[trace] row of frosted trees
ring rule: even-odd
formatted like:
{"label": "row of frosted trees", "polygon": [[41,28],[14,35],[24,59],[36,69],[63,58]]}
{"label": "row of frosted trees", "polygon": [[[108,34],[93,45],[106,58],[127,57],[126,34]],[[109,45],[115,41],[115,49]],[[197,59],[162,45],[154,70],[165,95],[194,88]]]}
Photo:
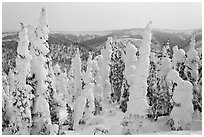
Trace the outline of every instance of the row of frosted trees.
{"label": "row of frosted trees", "polygon": [[[185,129],[187,125],[191,123],[192,119],[193,107],[192,100],[195,99],[199,104],[198,98],[193,97],[193,91],[200,92],[198,74],[198,66],[199,58],[195,49],[195,38],[192,37],[190,49],[186,56],[185,52],[176,46],[173,49],[173,56],[171,60],[165,47],[160,61],[155,54],[150,53],[151,37],[151,21],[147,26],[144,31],[142,42],[138,49],[133,45],[128,43],[122,48],[117,47],[117,39],[108,38],[104,48],[101,50],[101,54],[94,58],[90,52],[84,69],[82,69],[81,53],[78,48],[71,62],[71,67],[68,73],[62,71],[57,63],[54,67],[52,63],[50,48],[47,42],[49,31],[46,10],[42,7],[38,28],[28,25],[21,24],[21,31],[19,34],[19,42],[17,50],[16,69],[10,72],[7,77],[3,76],[3,125],[3,134],[10,134],[67,134],[68,130],[80,131],[80,124],[91,125],[96,120],[98,115],[108,115],[112,106],[116,106],[120,111],[125,112],[127,117],[123,120],[127,120],[129,124],[124,125],[116,134],[134,134],[142,131],[145,125],[141,126],[141,122],[147,121],[146,115],[150,110],[154,116],[158,113],[154,111],[160,110],[158,102],[156,104],[153,94],[168,93],[172,97],[166,101],[162,101],[169,103],[171,109],[167,110],[173,121],[173,126],[176,130],[180,128]],[[110,133],[115,128],[111,128],[108,132]],[[153,64],[156,67],[151,71]],[[163,88],[157,87],[159,80],[159,85]],[[184,62],[186,67],[182,66]],[[158,77],[155,81],[153,79]]]}

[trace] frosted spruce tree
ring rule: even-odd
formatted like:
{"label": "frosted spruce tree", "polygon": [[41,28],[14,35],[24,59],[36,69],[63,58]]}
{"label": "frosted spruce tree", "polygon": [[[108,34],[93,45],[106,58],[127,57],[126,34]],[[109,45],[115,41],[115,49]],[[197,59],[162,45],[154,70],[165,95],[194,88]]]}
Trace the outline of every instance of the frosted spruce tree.
{"label": "frosted spruce tree", "polygon": [[58,98],[57,98],[58,96],[56,90],[55,83],[56,79],[55,81],[55,76],[53,68],[51,64],[51,60],[48,65],[48,73],[46,83],[48,86],[47,85],[48,91],[47,89],[48,95],[48,100],[50,112],[52,127],[59,123],[59,113],[60,103],[58,102]]}
{"label": "frosted spruce tree", "polygon": [[29,41],[28,43],[27,34],[27,28],[23,25],[25,24],[21,23],[21,31],[19,34],[19,41],[17,51],[18,55],[16,61],[16,67],[15,82],[14,80],[15,86],[15,90],[11,92],[13,96],[12,99],[13,110],[12,115],[10,120],[11,132],[13,134],[20,135],[24,134],[25,135],[29,135],[32,124],[31,114],[30,105],[29,94],[30,90],[29,85],[26,85],[26,78],[30,72],[30,62],[32,58],[32,57],[29,52],[28,47]]}
{"label": "frosted spruce tree", "polygon": [[161,60],[161,64],[159,73],[160,77],[166,77],[166,76],[171,69],[171,59],[170,61],[169,56],[167,52],[166,47],[163,47],[163,56]]}
{"label": "frosted spruce tree", "polygon": [[92,72],[93,68],[93,64],[92,57],[91,53],[89,53],[89,57],[87,63],[87,68],[85,74],[83,76],[83,80],[85,85],[83,87],[82,93],[82,97],[85,97],[83,98],[86,102],[86,104],[84,110],[84,114],[81,120],[85,122],[93,116],[93,115],[92,111],[93,112],[95,107],[94,106],[94,99],[93,90],[94,84],[92,83],[93,81]]}
{"label": "frosted spruce tree", "polygon": [[105,103],[106,104],[110,96],[111,92],[111,85],[109,81],[110,66],[109,66],[112,52],[112,48],[111,46],[113,39],[112,41],[112,37],[109,37],[106,43],[105,49],[102,49],[101,53],[103,61],[102,59],[102,61],[101,68],[100,68],[102,80],[103,94],[103,103]]}
{"label": "frosted spruce tree", "polygon": [[163,55],[161,59],[160,66],[158,66],[159,73],[159,77],[157,81],[157,92],[153,98],[155,99],[155,102],[153,103],[154,109],[155,107],[156,116],[155,120],[157,120],[157,117],[163,115],[168,115],[170,112],[172,108],[171,101],[170,103],[172,93],[170,89],[172,86],[171,82],[167,79],[166,78],[167,75],[171,69],[171,61],[169,57],[169,55],[165,46],[163,48]]}
{"label": "frosted spruce tree", "polygon": [[148,112],[148,117],[152,119],[156,120],[158,115],[157,114],[158,110],[157,112],[158,100],[158,94],[160,89],[158,87],[158,81],[160,78],[158,73],[157,62],[158,59],[155,53],[151,53],[150,57],[150,61],[149,76],[147,80],[148,87],[147,89],[148,93],[147,91],[147,96],[149,100],[150,109],[149,107]]}
{"label": "frosted spruce tree", "polygon": [[172,111],[171,112],[170,117],[173,119],[174,123],[174,128],[178,130],[179,128],[184,129],[189,128],[188,125],[189,123],[190,125],[192,121],[193,107],[192,101],[193,97],[193,88],[192,84],[188,81],[182,80],[182,79],[179,75],[179,74],[176,70],[172,70],[168,73],[167,77],[168,79],[177,84],[177,85],[175,88],[172,99],[174,103],[174,106]]}
{"label": "frosted spruce tree", "polygon": [[7,96],[9,100],[10,96],[10,94],[9,91],[10,93],[9,88],[9,83],[7,79],[8,79],[8,75],[6,78],[6,76],[2,76],[2,90],[3,90],[2,94],[6,94],[4,95]]}
{"label": "frosted spruce tree", "polygon": [[[190,75],[194,82],[195,81],[196,81],[198,77],[198,66],[199,60],[198,53],[195,49],[195,37],[194,34],[191,38],[190,47],[188,52],[187,53],[187,57],[186,61],[187,69],[189,69]],[[191,79],[190,81],[192,81]]]}
{"label": "frosted spruce tree", "polygon": [[127,80],[130,86],[131,85],[132,87],[133,81],[133,80],[135,72],[137,60],[137,58],[136,54],[138,50],[137,49],[135,46],[129,43],[128,43],[125,50],[126,52],[125,57],[124,55],[125,69],[124,73]]}
{"label": "frosted spruce tree", "polygon": [[11,93],[15,90],[15,81],[14,83],[15,79],[13,70],[10,69],[9,73],[7,77],[9,86],[9,99],[11,97]]}
{"label": "frosted spruce tree", "polygon": [[48,38],[48,31],[49,33],[48,25],[46,9],[43,7],[41,10],[39,21],[39,26],[36,28],[32,26],[28,26],[29,33],[28,34],[31,45],[30,51],[32,56],[31,65],[31,71],[32,73],[35,77],[35,81],[37,82],[35,86],[35,97],[32,111],[33,117],[33,127],[31,133],[32,134],[39,134],[44,124],[47,123],[48,126],[51,125],[51,120],[50,115],[49,106],[48,102],[46,98],[47,94],[47,86],[45,83],[46,77],[48,74],[47,66],[46,66],[45,62],[48,60],[46,56],[49,52],[49,46],[47,42]]}
{"label": "frosted spruce tree", "polygon": [[67,83],[67,81],[66,74],[64,74],[58,64],[57,63],[54,67],[55,81],[55,85],[57,93],[63,95],[65,98],[65,96],[67,97],[68,92],[66,87]]}
{"label": "frosted spruce tree", "polygon": [[82,95],[81,96],[82,90],[82,81],[81,66],[81,62],[79,50],[78,48],[77,51],[74,58],[73,58],[72,62],[72,66],[74,77],[75,82],[74,91],[75,97],[74,112],[73,116],[74,120],[73,130],[74,129],[76,130],[79,124],[79,120],[80,120],[83,114],[84,109],[86,101]]}
{"label": "frosted spruce tree", "polygon": [[122,72],[120,72],[123,76],[122,80],[121,97],[120,107],[124,113],[125,112],[127,111],[127,103],[129,100],[129,89],[131,86],[131,91],[133,87],[133,85],[132,87],[135,73],[135,71],[137,64],[137,58],[136,54],[138,51],[138,49],[133,45],[129,41],[123,50],[121,48],[121,54],[122,52],[121,59],[124,61],[120,61],[124,68]]}
{"label": "frosted spruce tree", "polygon": [[92,75],[94,79],[95,84],[93,88],[93,92],[95,105],[95,109],[93,110],[95,110],[94,115],[100,114],[100,113],[102,109],[102,101],[103,95],[102,80],[100,73],[100,67],[99,69],[98,65],[101,65],[102,56],[100,55],[99,55],[95,57],[93,61],[93,66]]}
{"label": "frosted spruce tree", "polygon": [[130,94],[129,99],[127,111],[130,113],[135,114],[142,116],[145,116],[148,108],[148,104],[146,99],[147,89],[147,79],[149,72],[149,59],[150,53],[151,35],[151,22],[150,22],[145,29],[143,37],[142,44],[140,45],[139,54],[138,65],[136,66],[136,70],[135,72],[133,85],[131,86],[129,90]]}
{"label": "frosted spruce tree", "polygon": [[[186,65],[185,72],[186,75],[188,80],[193,84],[193,100],[194,110],[198,110],[197,109],[201,111],[202,105],[202,91],[199,89],[200,83],[201,82],[199,77],[199,63],[203,61],[202,60],[200,61],[199,55],[195,48],[195,38],[194,34],[191,38],[191,40],[189,50],[187,53],[187,58],[185,64]],[[200,73],[201,74],[202,74],[201,70]],[[202,66],[201,63],[200,66]]]}
{"label": "frosted spruce tree", "polygon": [[[6,76],[3,75],[2,78],[2,135],[8,135],[12,134],[11,128],[9,128],[10,124],[10,122],[9,122],[11,118],[12,116],[13,118],[13,109],[12,96],[9,95],[9,84],[7,80]],[[15,84],[14,82],[13,84]],[[13,93],[12,91],[11,93]],[[15,90],[15,87],[14,88]]]}
{"label": "frosted spruce tree", "polygon": [[179,69],[182,63],[185,62],[186,58],[185,55],[185,51],[182,49],[178,49],[178,46],[174,46],[173,49],[172,64],[172,68],[178,71],[179,71]]}
{"label": "frosted spruce tree", "polygon": [[123,72],[125,68],[125,64],[122,58],[122,52],[123,52],[120,48],[120,44],[118,40],[114,40],[112,46],[111,62],[110,65],[110,75],[109,77],[112,89],[111,100],[112,102],[116,103],[120,103],[121,97],[122,93],[123,95],[121,88],[122,90],[124,76]]}

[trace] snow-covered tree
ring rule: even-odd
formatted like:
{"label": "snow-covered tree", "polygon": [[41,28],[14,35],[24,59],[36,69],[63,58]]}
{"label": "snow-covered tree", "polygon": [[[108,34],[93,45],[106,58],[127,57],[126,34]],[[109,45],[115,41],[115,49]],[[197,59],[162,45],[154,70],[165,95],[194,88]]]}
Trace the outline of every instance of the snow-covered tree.
{"label": "snow-covered tree", "polygon": [[166,76],[171,69],[171,60],[170,60],[168,55],[167,52],[166,48],[164,46],[163,49],[163,56],[161,61],[161,65],[159,73],[160,77],[166,77]]}
{"label": "snow-covered tree", "polygon": [[109,77],[112,89],[112,95],[111,93],[112,101],[114,102],[118,102],[118,104],[121,98],[122,93],[123,95],[121,88],[122,90],[124,76],[123,72],[125,68],[125,64],[122,58],[123,51],[118,47],[120,47],[120,43],[116,40],[115,39],[112,45],[111,63],[110,66],[110,75]]}
{"label": "snow-covered tree", "polygon": [[10,69],[10,70],[7,77],[9,86],[9,99],[11,97],[11,93],[15,90],[15,82],[14,81],[15,79],[13,70]]}
{"label": "snow-covered tree", "polygon": [[30,72],[30,62],[32,58],[32,57],[29,52],[28,47],[27,30],[27,29],[22,22],[21,25],[21,31],[19,34],[19,41],[17,51],[18,55],[16,61],[16,71],[14,83],[15,83],[15,89],[16,90],[12,91],[12,112],[11,116],[10,121],[11,130],[12,134],[19,134],[17,135],[26,134],[30,134],[30,130],[32,123],[30,107],[29,93],[31,88],[30,87],[30,86],[26,84],[26,78]]}
{"label": "snow-covered tree", "polygon": [[168,73],[167,78],[170,80],[177,84],[177,85],[174,91],[172,99],[174,103],[174,106],[172,111],[171,112],[170,117],[173,119],[174,123],[174,127],[177,129],[181,128],[183,129],[187,128],[188,124],[189,124],[192,122],[193,106],[192,102],[193,96],[193,88],[192,84],[188,81],[182,80],[182,79],[179,75],[179,74],[176,70],[172,70]]}
{"label": "snow-covered tree", "polygon": [[109,99],[111,91],[111,85],[109,81],[110,65],[109,67],[111,57],[112,49],[111,45],[113,41],[112,37],[109,37],[106,43],[105,49],[103,49],[101,50],[102,60],[102,64],[100,65],[99,66],[101,73],[102,80],[103,94],[103,103],[107,103],[108,98]]}
{"label": "snow-covered tree", "polygon": [[74,73],[75,84],[74,89],[75,97],[74,114],[74,123],[73,127],[76,131],[77,126],[79,125],[79,121],[81,118],[83,114],[84,106],[85,108],[86,101],[82,95],[81,96],[82,90],[82,81],[81,66],[81,62],[79,50],[78,48],[75,56],[72,61],[72,66]]}
{"label": "snow-covered tree", "polygon": [[[12,118],[13,113],[13,109],[12,105],[13,107],[11,100],[12,102],[12,96],[9,96],[9,84],[7,80],[6,76],[3,75],[2,78],[2,134],[4,135],[11,134],[12,131],[10,131],[9,126],[10,123],[9,123],[11,116]],[[13,84],[15,84],[14,82]],[[15,87],[14,88],[15,90]]]}
{"label": "snow-covered tree", "polygon": [[93,88],[93,92],[95,104],[95,110],[94,108],[95,112],[94,113],[95,115],[100,114],[101,109],[102,105],[101,103],[103,97],[103,93],[102,82],[101,84],[102,80],[100,73],[100,67],[99,69],[98,64],[102,63],[100,61],[102,60],[100,60],[102,56],[99,55],[95,57],[93,61],[93,68],[92,73],[95,83],[94,87]]}
{"label": "snow-covered tree", "polygon": [[[168,79],[166,79],[166,77],[168,73],[171,69],[171,61],[169,58],[169,56],[166,47],[163,47],[163,55],[161,58],[161,60],[160,65],[157,65],[157,68],[155,68],[156,75],[153,76],[149,75],[152,77],[151,80],[155,80],[156,77],[156,83],[154,83],[154,86],[150,87],[147,88],[150,90],[152,90],[152,93],[149,93],[148,96],[149,97],[151,101],[150,102],[151,106],[149,110],[150,114],[152,114],[151,118],[152,116],[156,121],[158,117],[164,115],[169,115],[170,112],[172,108],[172,106],[171,101],[170,103],[172,93],[170,89],[171,86],[172,88],[172,85]],[[148,81],[151,83],[153,83],[153,81]]]}
{"label": "snow-covered tree", "polygon": [[178,49],[178,46],[174,46],[173,49],[172,64],[172,68],[178,71],[181,63],[185,62],[186,58],[185,55],[185,51],[182,49]]}
{"label": "snow-covered tree", "polygon": [[151,35],[151,22],[150,22],[145,29],[143,37],[142,44],[140,45],[139,54],[138,65],[136,66],[136,70],[134,76],[134,80],[133,84],[130,88],[130,95],[128,105],[128,112],[133,114],[137,114],[141,116],[147,115],[146,114],[146,112],[148,108],[148,104],[146,99],[147,89],[147,79],[149,72],[149,59],[150,53]]}
{"label": "snow-covered tree", "polygon": [[32,56],[31,65],[31,72],[35,75],[35,79],[37,82],[35,89],[36,89],[35,94],[34,92],[35,96],[32,113],[34,114],[33,121],[33,127],[31,133],[32,134],[39,134],[40,131],[44,123],[47,122],[49,126],[51,123],[50,113],[49,108],[48,102],[46,99],[47,93],[47,85],[45,84],[46,78],[48,74],[48,70],[45,62],[49,59],[45,56],[49,53],[49,46],[47,42],[48,38],[48,31],[49,33],[48,25],[46,9],[43,7],[40,14],[39,22],[39,26],[36,28],[32,26],[28,26],[29,31],[28,35],[29,40],[31,44],[31,48],[30,51]]}
{"label": "snow-covered tree", "polygon": [[94,97],[93,90],[94,84],[92,83],[93,81],[92,73],[91,73],[93,68],[93,64],[92,57],[91,53],[89,53],[89,57],[87,63],[87,68],[85,74],[84,73],[83,77],[84,85],[85,83],[82,93],[83,100],[84,98],[86,102],[86,105],[84,109],[84,114],[82,120],[83,121],[85,122],[93,116],[93,115],[92,111],[93,112],[95,107],[94,106]]}
{"label": "snow-covered tree", "polygon": [[[126,53],[122,52],[122,58],[124,62],[125,68],[124,67],[124,72],[123,72],[124,74],[123,83],[122,87],[123,86],[121,91],[124,92],[120,94],[122,94],[121,106],[120,107],[124,113],[126,111],[128,107],[127,108],[127,103],[129,99],[128,100],[129,96],[129,92],[132,92],[133,88],[133,84],[135,72],[137,64],[137,58],[136,54],[138,50],[134,45],[129,42],[128,43],[125,48],[125,52]],[[130,91],[129,89],[130,87]]]}
{"label": "snow-covered tree", "polygon": [[[191,40],[189,50],[187,53],[187,58],[185,64],[186,66],[184,70],[188,80],[193,84],[193,99],[194,97],[193,102],[194,107],[195,111],[197,109],[202,110],[200,109],[202,105],[201,103],[202,98],[201,94],[202,94],[201,90],[199,88],[200,83],[199,74],[199,66],[200,62],[203,62],[201,61],[200,60],[199,55],[195,48],[195,37],[194,34],[191,38]],[[201,71],[200,73],[202,73]]]}
{"label": "snow-covered tree", "polygon": [[125,57],[124,55],[125,69],[124,73],[127,80],[130,85],[134,84],[133,83],[133,79],[137,63],[137,58],[136,54],[138,50],[137,49],[135,46],[129,43],[128,43],[125,50],[126,52]]}
{"label": "snow-covered tree", "polygon": [[58,94],[61,94],[65,97],[69,96],[67,95],[68,93],[66,86],[67,85],[67,81],[66,74],[62,72],[62,71],[58,64],[57,63],[54,67],[55,80],[55,84],[56,90]]}
{"label": "snow-covered tree", "polygon": [[194,80],[195,81],[197,80],[198,76],[198,64],[199,60],[198,53],[195,49],[195,37],[194,34],[191,38],[190,47],[188,52],[187,53],[187,57],[186,61],[187,69],[189,69],[190,75]]}
{"label": "snow-covered tree", "polygon": [[[8,97],[9,100],[10,94],[9,87],[9,83],[7,79],[8,77],[6,79],[6,76],[2,76],[2,90],[3,90],[2,94],[6,94],[4,95]],[[14,79],[13,78],[13,80],[14,80]]]}

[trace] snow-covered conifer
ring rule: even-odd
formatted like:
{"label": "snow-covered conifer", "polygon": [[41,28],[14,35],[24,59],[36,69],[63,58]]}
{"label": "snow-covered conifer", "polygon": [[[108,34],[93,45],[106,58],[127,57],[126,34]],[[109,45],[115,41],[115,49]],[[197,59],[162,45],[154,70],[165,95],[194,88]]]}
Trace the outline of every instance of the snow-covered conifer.
{"label": "snow-covered conifer", "polygon": [[187,51],[187,55],[186,64],[187,66],[190,70],[191,77],[196,81],[198,77],[198,64],[199,60],[198,53],[195,49],[195,37],[194,34],[191,38],[190,47],[188,53]]}
{"label": "snow-covered conifer", "polygon": [[112,52],[112,48],[111,45],[113,40],[112,37],[109,37],[106,43],[105,49],[102,49],[101,53],[103,61],[102,59],[101,69],[100,67],[102,80],[103,94],[103,102],[106,103],[108,98],[109,98],[111,91],[111,85],[109,81],[110,65],[109,67]]}
{"label": "snow-covered conifer", "polygon": [[163,47],[163,56],[161,61],[161,65],[159,73],[160,77],[165,77],[171,69],[171,60],[170,60],[168,55],[167,52],[166,47]]}
{"label": "snow-covered conifer", "polygon": [[182,49],[178,49],[178,46],[174,46],[173,49],[172,65],[172,67],[176,70],[180,69],[179,68],[179,64],[180,64],[185,61],[186,57],[185,56],[185,51]]}
{"label": "snow-covered conifer", "polygon": [[18,55],[16,61],[16,69],[17,71],[15,77],[15,89],[16,90],[12,91],[12,95],[13,115],[11,116],[10,123],[13,134],[20,134],[18,135],[25,134],[30,134],[30,129],[32,124],[30,107],[29,94],[30,90],[29,85],[26,85],[26,78],[30,72],[30,62],[32,58],[32,57],[29,53],[28,47],[27,30],[27,29],[23,23],[21,23],[21,30],[19,34],[19,38],[20,38],[18,45],[17,51]]}
{"label": "snow-covered conifer", "polygon": [[138,50],[137,49],[133,44],[128,43],[126,47],[126,53],[124,57],[125,66],[125,70],[124,73],[129,84],[132,85],[133,83],[133,79],[136,67],[137,59],[137,58],[136,54]]}
{"label": "snow-covered conifer", "polygon": [[9,99],[11,97],[11,93],[15,90],[15,78],[13,70],[10,69],[9,73],[7,77],[9,86]]}
{"label": "snow-covered conifer", "polygon": [[176,70],[172,70],[168,73],[167,78],[170,80],[177,84],[177,85],[173,94],[172,101],[173,99],[174,105],[173,109],[171,112],[170,117],[173,118],[174,123],[174,127],[177,129],[178,129],[181,127],[183,129],[187,128],[186,127],[188,123],[189,125],[192,121],[193,107],[192,101],[193,97],[193,88],[192,84],[188,81],[182,80],[182,79],[179,75],[179,74]]}
{"label": "snow-covered conifer", "polygon": [[73,128],[76,130],[79,124],[79,120],[80,120],[83,114],[84,109],[86,102],[86,101],[82,95],[81,92],[82,94],[82,81],[81,66],[81,62],[79,50],[78,48],[75,56],[73,60],[72,61],[72,67],[74,74],[75,84],[74,89],[75,97],[74,114],[74,123]]}
{"label": "snow-covered conifer", "polygon": [[92,113],[94,110],[94,99],[93,90],[94,84],[92,83],[93,81],[92,73],[91,73],[93,68],[93,64],[92,57],[91,53],[89,53],[89,57],[87,63],[87,68],[85,74],[83,76],[83,80],[85,84],[83,89],[82,94],[83,99],[87,100],[86,101],[86,105],[87,104],[84,109],[84,115],[82,119],[82,120],[86,122],[92,115]]}
{"label": "snow-covered conifer", "polygon": [[131,86],[129,90],[130,94],[129,98],[128,107],[127,109],[129,113],[136,114],[143,116],[145,115],[148,108],[147,99],[146,101],[147,87],[147,79],[149,72],[149,59],[150,53],[151,35],[151,23],[150,21],[144,31],[144,33],[142,43],[140,46],[139,52],[139,56],[138,65],[136,66],[136,70],[135,72],[133,85]]}
{"label": "snow-covered conifer", "polygon": [[45,8],[43,7],[40,12],[39,25],[35,30],[33,26],[28,26],[29,32],[29,39],[31,43],[31,47],[30,51],[32,56],[31,65],[31,72],[35,75],[35,79],[37,82],[35,94],[35,98],[33,107],[33,111],[32,113],[34,114],[33,121],[33,127],[31,133],[32,134],[39,134],[40,131],[43,125],[43,123],[47,121],[49,126],[51,123],[51,121],[49,107],[48,102],[46,99],[47,86],[45,83],[48,73],[47,67],[45,63],[48,59],[46,56],[49,52],[49,46],[47,42],[49,29],[48,28],[47,13]]}
{"label": "snow-covered conifer", "polygon": [[54,67],[55,80],[55,84],[56,90],[58,94],[62,94],[62,95],[67,97],[68,95],[67,96],[68,92],[66,87],[67,83],[67,80],[65,72],[64,74],[57,63]]}

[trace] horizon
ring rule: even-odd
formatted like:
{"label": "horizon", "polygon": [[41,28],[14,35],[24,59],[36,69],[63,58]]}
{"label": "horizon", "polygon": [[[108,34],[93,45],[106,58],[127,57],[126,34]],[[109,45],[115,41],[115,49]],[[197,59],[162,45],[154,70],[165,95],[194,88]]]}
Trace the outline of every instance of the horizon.
{"label": "horizon", "polygon": [[34,2],[36,3],[28,2],[29,3],[23,2],[19,3],[11,2],[2,2],[2,32],[14,32],[20,30],[20,26],[18,22],[22,21],[27,25],[31,25],[38,26],[38,21],[40,14],[40,10],[43,5],[47,9],[48,17],[48,22],[51,31],[76,32],[90,32],[105,31],[118,30],[131,29],[144,28],[149,21],[153,21],[153,28],[157,29],[168,30],[178,30],[180,31],[185,30],[202,29],[202,3],[196,2],[191,3],[185,2],[176,3],[170,2],[149,2],[145,3],[139,2],[124,2],[120,3],[116,2],[98,2],[96,3],[92,2],[86,3],[82,2],[78,3],[68,2],[52,2],[48,3],[42,2]]}
{"label": "horizon", "polygon": [[[123,28],[125,29],[121,29],[107,30],[92,30],[94,31],[90,30],[92,31],[87,30],[87,31],[86,30],[80,31],[73,31],[59,30],[48,30],[51,32],[101,32],[112,31],[126,30],[141,29],[145,29],[143,28]],[[156,30],[171,31],[185,31],[198,30],[202,30],[202,26],[201,28],[187,29],[164,29],[156,28],[152,28],[152,30]],[[9,31],[2,31],[2,33],[11,33],[20,32],[20,28],[19,30]]]}

